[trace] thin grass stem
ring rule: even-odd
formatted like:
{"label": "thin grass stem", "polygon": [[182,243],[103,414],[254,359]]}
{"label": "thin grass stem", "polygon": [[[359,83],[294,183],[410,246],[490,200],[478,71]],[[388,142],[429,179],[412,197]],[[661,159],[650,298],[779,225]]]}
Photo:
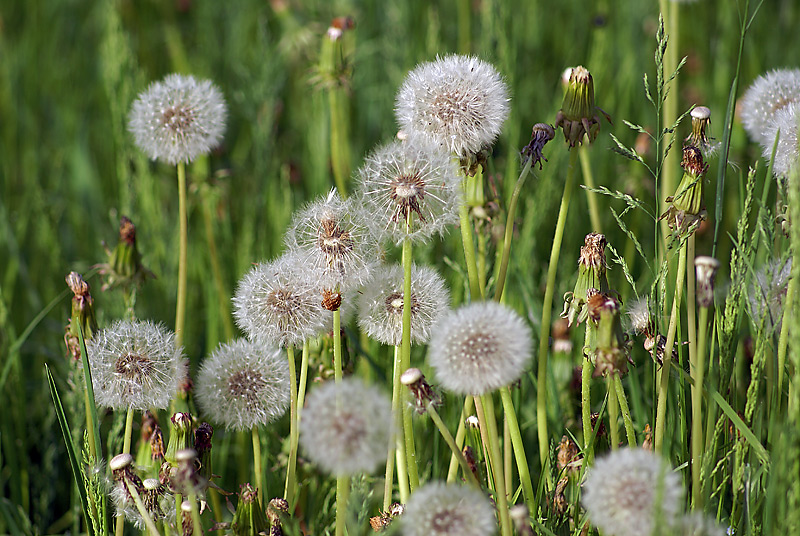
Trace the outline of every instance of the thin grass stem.
{"label": "thin grass stem", "polygon": [[433,421],[451,451],[452,455],[456,457],[457,461],[460,466],[465,479],[478,488],[480,488],[480,484],[471,470],[469,465],[461,450],[456,444],[455,440],[438,414],[432,402],[428,402],[426,406],[426,411]]}

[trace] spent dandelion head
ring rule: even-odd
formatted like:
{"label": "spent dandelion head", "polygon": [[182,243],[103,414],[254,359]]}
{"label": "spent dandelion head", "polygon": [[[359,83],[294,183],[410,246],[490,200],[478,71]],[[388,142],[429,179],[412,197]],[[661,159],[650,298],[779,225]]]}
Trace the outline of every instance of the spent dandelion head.
{"label": "spent dandelion head", "polygon": [[538,164],[542,170],[542,160],[548,161],[543,155],[542,150],[547,143],[555,137],[555,130],[551,125],[544,123],[537,123],[532,128],[531,140],[521,151],[523,161],[531,160],[531,166]]}
{"label": "spent dandelion head", "polygon": [[428,145],[407,141],[391,143],[379,148],[369,155],[358,174],[361,201],[371,217],[365,220],[376,235],[397,242],[405,240],[423,240],[436,234],[442,234],[448,225],[458,221],[458,209],[461,203],[460,182],[455,166],[448,155],[438,148]]}
{"label": "spent dandelion head", "polygon": [[588,313],[587,308],[588,293],[591,288],[603,293],[608,292],[609,286],[606,275],[607,267],[605,256],[605,248],[608,242],[603,234],[593,232],[586,235],[584,244],[581,248],[578,262],[579,270],[577,281],[573,291],[565,294],[564,298],[565,302],[561,317],[567,319],[569,327],[575,322],[579,323],[586,319]]}
{"label": "spent dandelion head", "polygon": [[613,451],[604,457],[600,457],[588,471],[583,492],[582,501],[592,524],[610,536],[632,536],[642,534],[651,534],[656,526],[674,527],[682,510],[683,491],[680,478],[658,454],[642,449],[629,447]]}
{"label": "spent dandelion head", "polygon": [[316,335],[324,329],[327,315],[321,305],[320,290],[314,277],[301,256],[290,253],[272,262],[256,265],[240,279],[233,300],[234,310],[233,314],[237,324],[251,340],[274,346],[282,346],[302,344],[305,340]]}
{"label": "spent dandelion head", "polygon": [[774,175],[785,180],[792,176],[798,168],[798,162],[800,162],[800,138],[798,134],[800,119],[800,101],[786,106],[775,112],[774,117],[767,130],[767,136],[771,141],[768,145],[763,146],[763,155],[768,161],[771,157],[774,140],[777,132],[779,132],[779,137],[776,149],[773,170]]}
{"label": "spent dandelion head", "polygon": [[709,108],[705,106],[696,106],[690,111],[692,132],[684,141],[685,145],[691,145],[699,148],[706,158],[712,157],[717,148],[718,144],[712,141],[714,139],[709,137],[707,131],[710,124],[711,112]]}
{"label": "spent dandelion head", "polygon": [[[393,345],[400,345],[402,336],[402,315],[404,296],[403,286],[404,282],[402,266],[395,264],[380,266],[370,283],[362,290],[358,299],[359,313],[359,324],[366,334],[384,344]],[[449,292],[442,277],[432,268],[413,265],[411,275],[411,339],[413,343],[423,344],[430,338],[432,326],[449,310]]]}
{"label": "spent dandelion head", "polygon": [[389,444],[393,439],[391,402],[377,387],[369,386],[354,378],[348,378],[338,382],[328,382],[312,390],[308,397],[300,425],[300,441],[309,459],[323,470],[335,476],[345,476],[357,473],[369,473],[386,460]]}
{"label": "spent dandelion head", "polygon": [[774,141],[774,130],[770,133],[770,126],[777,112],[787,106],[800,101],[800,69],[778,69],[759,76],[747,90],[740,101],[740,117],[744,127],[750,138],[765,147],[771,147]]}
{"label": "spent dandelion head", "polygon": [[493,302],[476,302],[446,314],[433,330],[428,352],[428,359],[435,371],[437,379],[443,388],[459,394],[481,395],[507,385],[519,379],[531,359],[531,330],[518,314],[506,306]]}
{"label": "spent dandelion head", "polygon": [[144,411],[153,408],[165,409],[175,394],[185,374],[184,360],[182,356],[182,348],[176,347],[174,334],[161,326],[147,321],[117,321],[110,327],[99,332],[91,341],[86,341],[96,401],[98,405],[115,409],[135,409]]}
{"label": "spent dandelion head", "polygon": [[196,396],[201,407],[210,420],[221,424],[230,430],[245,430],[274,421],[284,414],[290,402],[290,372],[285,354],[275,347],[251,342],[244,339],[240,339],[219,346],[203,363],[197,378]]}
{"label": "spent dandelion head", "polygon": [[224,131],[227,112],[225,101],[219,89],[210,80],[198,80],[191,76],[170,74],[161,81],[152,83],[135,101],[130,112],[128,128],[140,149],[151,159],[160,160],[172,165],[182,162],[189,163],[201,154],[206,154],[220,144]]}
{"label": "spent dandelion head", "polygon": [[377,251],[375,239],[369,231],[364,221],[365,216],[352,199],[342,199],[334,189],[325,198],[312,203],[294,217],[292,224],[286,234],[285,241],[289,250],[301,256],[313,272],[315,278],[326,288],[332,288],[344,291],[360,286],[368,279],[373,265],[377,258]]}
{"label": "spent dandelion head", "polygon": [[497,524],[494,509],[487,496],[481,491],[472,487],[436,482],[431,482],[416,490],[410,497],[401,520],[402,532],[405,536],[486,536],[496,532]]}
{"label": "spent dandelion head", "polygon": [[509,99],[507,86],[502,77],[492,65],[472,56],[451,55],[420,64],[408,74],[397,95],[395,109],[397,120],[402,130],[411,136],[420,136],[429,143],[439,146],[463,160],[474,160],[479,154],[488,150],[497,138],[509,113]]}

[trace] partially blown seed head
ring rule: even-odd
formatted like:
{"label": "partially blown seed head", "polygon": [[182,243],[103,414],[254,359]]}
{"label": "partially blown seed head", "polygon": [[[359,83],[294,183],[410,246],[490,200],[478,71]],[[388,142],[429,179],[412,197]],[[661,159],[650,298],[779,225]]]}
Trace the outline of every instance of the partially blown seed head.
{"label": "partially blown seed head", "polygon": [[776,150],[773,171],[775,176],[785,179],[789,179],[797,169],[800,158],[800,149],[798,133],[798,124],[800,120],[800,99],[799,101],[786,106],[775,112],[773,119],[767,129],[767,138],[770,140],[768,144],[763,146],[763,156],[768,162],[771,157],[775,136],[779,129],[779,138]]}
{"label": "partially blown seed head", "polygon": [[200,405],[211,421],[219,423],[232,430],[245,430],[274,421],[284,414],[290,402],[290,382],[288,362],[284,353],[275,347],[252,343],[242,338],[229,343],[220,345],[203,364],[198,375],[195,392]]}
{"label": "partially blown seed head", "polygon": [[518,314],[505,306],[492,302],[480,302],[465,306],[448,314],[434,327],[428,351],[429,362],[435,370],[437,379],[444,388],[459,394],[480,395],[507,385],[519,379],[531,358],[531,334],[529,328]]}
{"label": "partially blown seed head", "polygon": [[148,157],[174,165],[180,162],[190,162],[198,156],[209,152],[221,143],[224,131],[227,112],[225,101],[219,89],[209,80],[197,80],[193,77],[170,73],[163,81],[153,83],[134,101],[129,117],[128,129],[133,134],[135,142]]}
{"label": "partially blown seed head", "polygon": [[494,534],[497,526],[494,510],[488,498],[479,490],[467,486],[449,485],[439,482],[432,482],[414,491],[409,500],[401,520],[404,536],[483,536]]}
{"label": "partially blown seed head", "polygon": [[147,321],[137,322],[117,321],[111,327],[101,331],[87,345],[96,402],[101,406],[117,409],[135,409],[143,411],[152,408],[166,408],[177,390],[185,375],[181,348],[176,347],[174,334],[163,327]]}
{"label": "partially blown seed head", "polygon": [[766,147],[771,147],[774,141],[774,129],[771,137],[769,133],[771,124],[777,112],[790,104],[800,102],[800,69],[778,69],[767,73],[757,78],[745,93],[740,102],[740,116],[744,127],[751,139]]}

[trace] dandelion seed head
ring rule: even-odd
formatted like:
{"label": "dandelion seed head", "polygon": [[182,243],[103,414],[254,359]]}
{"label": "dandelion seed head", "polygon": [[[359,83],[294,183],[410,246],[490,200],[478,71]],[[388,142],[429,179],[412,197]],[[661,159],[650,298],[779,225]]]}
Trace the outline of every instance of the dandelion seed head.
{"label": "dandelion seed head", "polygon": [[594,466],[589,469],[584,486],[582,502],[587,511],[591,523],[609,536],[633,536],[652,533],[655,525],[675,526],[682,509],[683,491],[680,478],[658,454],[639,448],[629,447],[613,451],[604,457],[598,458]]}
{"label": "dandelion seed head", "polygon": [[772,133],[772,139],[769,135],[770,124],[779,110],[793,103],[800,102],[800,69],[778,69],[759,76],[747,90],[740,101],[740,117],[744,127],[751,139],[766,147],[771,147],[774,141],[774,129]]}
{"label": "dandelion seed head", "polygon": [[92,375],[95,399],[98,405],[115,409],[134,409],[143,411],[152,408],[166,408],[186,375],[181,348],[176,347],[174,334],[162,326],[146,321],[133,322],[127,321],[117,321],[110,327],[99,332],[92,341],[87,341],[87,349]]}
{"label": "dandelion seed head", "polygon": [[780,331],[788,287],[788,282],[791,276],[792,258],[783,260],[779,259],[773,259],[756,272],[754,280],[750,283],[750,290],[748,294],[748,302],[750,314],[757,330],[764,316],[765,328],[768,334],[773,331]]}
{"label": "dandelion seed head", "polygon": [[410,497],[401,520],[403,536],[485,536],[496,533],[497,525],[493,506],[487,497],[480,490],[465,486],[445,484],[441,482],[432,482],[416,490]]}
{"label": "dandelion seed head", "polygon": [[161,160],[172,165],[182,162],[190,162],[198,156],[209,152],[220,144],[224,132],[227,112],[225,101],[219,89],[210,80],[198,80],[191,76],[170,74],[161,81],[152,83],[134,102],[129,115],[128,130],[133,134],[136,145],[150,158]]}
{"label": "dandelion seed head", "polygon": [[[366,160],[358,175],[360,200],[371,217],[366,219],[368,226],[378,237],[400,242],[407,239],[424,240],[436,234],[442,234],[449,225],[458,221],[458,209],[461,203],[460,182],[455,165],[449,156],[440,149],[411,141],[391,143],[377,149]],[[411,222],[411,229],[407,232],[406,221]]]}
{"label": "dandelion seed head", "polygon": [[775,112],[773,119],[768,127],[766,137],[770,140],[768,144],[763,146],[763,155],[766,160],[770,160],[775,137],[778,130],[780,131],[773,168],[774,176],[789,179],[797,169],[800,158],[800,148],[798,136],[798,122],[800,122],[800,97],[797,102],[788,105]]}
{"label": "dandelion seed head", "polygon": [[437,379],[443,388],[459,394],[480,395],[507,385],[519,379],[531,358],[531,330],[517,313],[505,306],[492,302],[478,302],[460,308],[447,314],[433,329],[428,352],[429,361],[436,373]]}
{"label": "dandelion seed head", "polygon": [[245,430],[274,421],[284,414],[290,402],[290,374],[287,358],[283,351],[275,347],[242,339],[221,345],[203,363],[197,378],[195,394],[201,407],[210,420],[221,424],[230,430]]}
{"label": "dandelion seed head", "polygon": [[725,536],[726,532],[725,529],[718,525],[713,518],[705,515],[701,512],[695,512],[681,518],[680,523],[680,534],[684,536]]}
{"label": "dandelion seed head", "polygon": [[[388,345],[400,345],[402,337],[403,286],[404,282],[402,265],[381,265],[372,281],[362,291],[358,299],[359,316],[358,321],[360,326],[368,336]],[[411,342],[418,344],[424,344],[429,340],[432,328],[449,309],[449,292],[442,277],[434,270],[428,267],[420,267],[413,265],[411,276]]]}
{"label": "dandelion seed head", "polygon": [[411,135],[419,135],[429,143],[439,146],[461,158],[477,154],[492,145],[499,134],[509,113],[509,100],[507,87],[501,76],[493,66],[473,56],[449,55],[430,62],[422,63],[408,74],[397,95],[395,109],[398,122],[402,130]]}
{"label": "dandelion seed head", "polygon": [[335,476],[344,476],[359,473],[370,473],[386,460],[389,444],[393,439],[391,402],[377,387],[366,385],[357,379],[347,378],[338,383],[328,382],[312,390],[308,397],[300,425],[300,441],[309,459],[323,470]]}
{"label": "dandelion seed head", "polygon": [[287,254],[275,261],[254,266],[240,281],[233,299],[234,309],[233,313],[238,325],[251,340],[274,346],[298,345],[321,332],[325,327],[326,311],[322,308],[320,290],[312,272],[308,268],[303,257],[295,254]]}

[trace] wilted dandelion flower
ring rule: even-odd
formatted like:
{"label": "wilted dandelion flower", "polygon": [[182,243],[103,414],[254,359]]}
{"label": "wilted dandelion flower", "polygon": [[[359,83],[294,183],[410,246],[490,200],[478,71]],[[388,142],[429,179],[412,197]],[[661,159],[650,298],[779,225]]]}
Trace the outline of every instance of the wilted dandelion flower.
{"label": "wilted dandelion flower", "polygon": [[582,501],[592,524],[610,536],[635,536],[652,533],[655,526],[675,526],[681,512],[683,492],[680,478],[658,454],[639,448],[622,448],[598,459],[588,471]]}
{"label": "wilted dandelion flower", "polygon": [[441,482],[432,482],[414,491],[410,497],[401,520],[403,536],[485,536],[496,533],[497,524],[493,506],[483,492],[472,487],[445,484]]}
{"label": "wilted dandelion flower", "polygon": [[300,441],[309,459],[323,470],[337,477],[360,473],[369,473],[386,460],[389,445],[392,440],[392,425],[393,421],[390,401],[378,388],[366,385],[357,379],[350,378],[337,382],[328,382],[312,390],[308,397],[300,425]]}
{"label": "wilted dandelion flower", "polygon": [[448,314],[434,327],[428,351],[429,362],[435,370],[438,381],[444,388],[459,394],[480,395],[507,385],[519,379],[531,359],[531,332],[527,325],[517,313],[505,306],[494,302],[480,302],[467,305]]}
{"label": "wilted dandelion flower", "polygon": [[309,265],[317,281],[332,288],[339,287],[339,290],[347,290],[359,286],[368,279],[373,264],[377,258],[376,243],[366,226],[358,206],[351,199],[343,200],[335,190],[331,190],[325,199],[314,202],[295,216],[284,240],[289,250],[299,254]]}
{"label": "wilted dandelion flower", "polygon": [[763,146],[763,156],[768,162],[771,157],[776,132],[780,130],[773,168],[773,172],[775,176],[787,179],[791,176],[797,167],[800,160],[800,148],[798,136],[798,123],[800,119],[800,99],[799,101],[786,106],[775,112],[774,117],[767,131],[767,137],[771,140],[768,145]]}
{"label": "wilted dandelion flower", "polygon": [[197,80],[193,77],[177,74],[170,74],[162,81],[153,83],[134,101],[129,117],[128,129],[133,134],[136,144],[149,158],[161,160],[172,165],[182,162],[188,163],[201,154],[206,154],[219,145],[224,132],[227,111],[225,101],[219,89],[209,80]]}
{"label": "wilted dandelion flower", "polygon": [[278,346],[297,345],[314,336],[324,329],[327,315],[321,304],[321,291],[312,273],[306,268],[302,258],[298,255],[286,254],[277,260],[269,263],[255,265],[252,269],[241,278],[233,298],[234,314],[237,324],[251,340]]}
{"label": "wilted dandelion flower", "polygon": [[135,409],[143,411],[152,408],[166,409],[185,375],[181,348],[176,347],[174,334],[161,326],[148,321],[117,321],[110,327],[99,332],[92,341],[87,341],[87,349],[92,375],[95,398],[98,405],[115,409]]}
{"label": "wilted dandelion flower", "polygon": [[[380,267],[371,282],[363,290],[358,300],[359,312],[359,325],[368,336],[388,345],[400,345],[402,337],[402,323],[404,275],[402,265],[393,264]],[[411,275],[411,341],[418,344],[427,342],[430,337],[432,327],[449,308],[449,292],[442,277],[432,268],[413,265]]]}
{"label": "wilted dandelion flower", "polygon": [[744,127],[751,139],[766,147],[771,147],[774,142],[774,129],[770,138],[769,132],[772,121],[779,110],[793,103],[800,102],[800,69],[778,69],[758,77],[745,93],[740,102],[740,117]]}
{"label": "wilted dandelion flower", "polygon": [[245,430],[274,421],[284,414],[290,402],[290,376],[288,362],[284,353],[275,347],[250,342],[244,339],[240,339],[221,345],[202,364],[195,386],[195,394],[202,409],[211,421],[223,424],[228,430]]}
{"label": "wilted dandelion flower", "polygon": [[[361,200],[371,217],[366,220],[371,229],[379,236],[398,242],[408,239],[425,239],[436,234],[442,234],[447,225],[457,222],[460,203],[460,181],[456,168],[448,154],[440,149],[408,141],[391,143],[376,150],[368,156],[358,175]],[[411,226],[407,233],[407,220]]]}
{"label": "wilted dandelion flower", "polygon": [[509,113],[509,99],[507,87],[501,76],[493,66],[473,56],[449,55],[431,62],[422,63],[408,74],[397,95],[395,110],[397,119],[401,129],[411,136],[420,136],[428,142],[442,147],[461,158],[477,154],[491,146],[499,134]]}

